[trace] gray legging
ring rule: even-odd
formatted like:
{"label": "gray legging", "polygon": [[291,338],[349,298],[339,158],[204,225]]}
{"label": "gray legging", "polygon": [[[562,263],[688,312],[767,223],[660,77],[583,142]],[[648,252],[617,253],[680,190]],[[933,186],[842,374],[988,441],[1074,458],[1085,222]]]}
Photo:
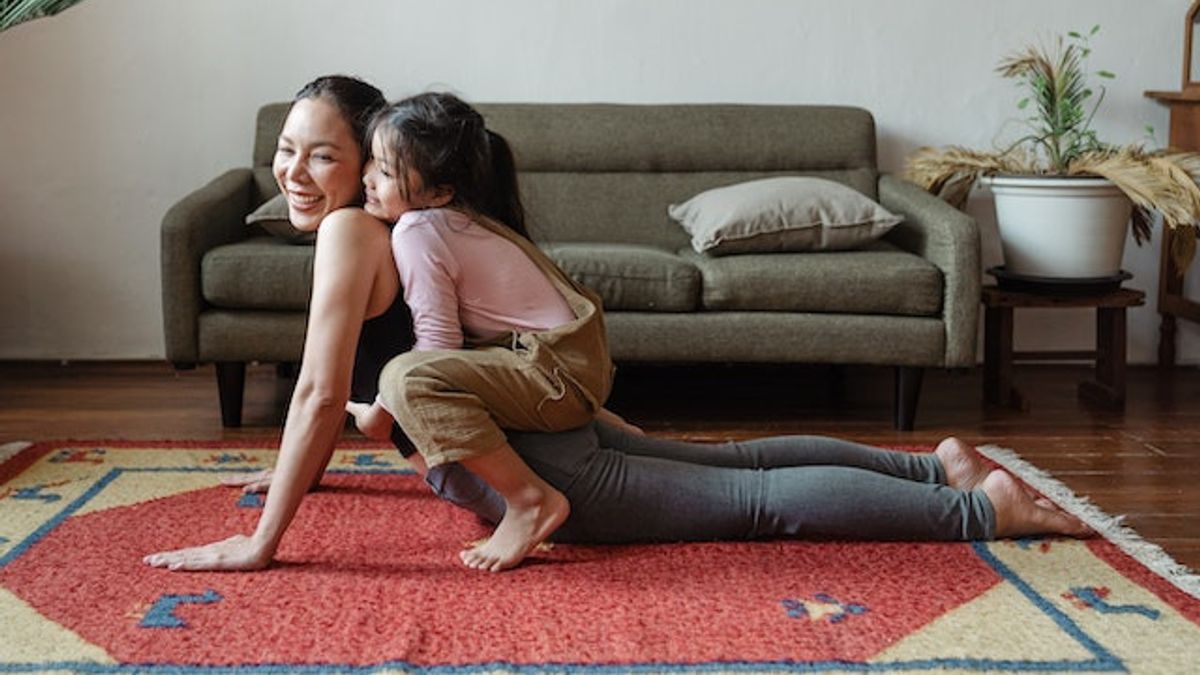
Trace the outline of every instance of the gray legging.
{"label": "gray legging", "polygon": [[[510,433],[511,444],[537,474],[566,495],[573,507],[569,519],[552,537],[558,541],[617,543],[644,541],[696,541],[786,537],[886,540],[990,540],[996,527],[991,501],[980,491],[965,492],[946,487],[943,469],[935,457],[888,451],[825,437],[791,436],[721,444],[687,443],[634,435],[596,422],[579,430],[550,434]],[[352,398],[361,402],[375,399],[380,370],[391,357],[413,346],[412,318],[401,296],[384,315],[364,322],[355,363]],[[504,513],[504,501],[488,486],[457,463],[433,468],[425,479],[436,493],[496,524]],[[395,426],[392,440],[403,451],[412,447]]]}
{"label": "gray legging", "polygon": [[[982,490],[964,491],[946,487],[944,469],[935,456],[885,450],[826,437],[788,436],[727,443],[691,443],[635,435],[597,422],[577,430],[552,434],[510,432],[510,443],[533,470],[567,497],[571,504],[571,516],[552,538],[560,542],[597,543],[736,540],[778,537],[868,540],[974,540],[993,538],[996,514]],[[503,515],[504,504],[497,494],[458,464],[434,468],[425,480],[438,495],[494,523]]]}

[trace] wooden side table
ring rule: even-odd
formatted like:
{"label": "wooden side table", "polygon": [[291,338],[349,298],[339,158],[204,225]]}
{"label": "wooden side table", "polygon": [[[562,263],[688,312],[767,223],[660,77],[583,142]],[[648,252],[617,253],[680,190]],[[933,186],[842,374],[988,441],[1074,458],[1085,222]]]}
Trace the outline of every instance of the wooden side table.
{"label": "wooden side table", "polygon": [[[1176,330],[1177,317],[1200,323],[1200,302],[1184,296],[1184,279],[1186,270],[1179,270],[1174,262],[1171,251],[1175,237],[1198,236],[1195,230],[1175,230],[1163,228],[1158,299],[1158,311],[1161,316],[1158,356],[1158,362],[1161,367],[1174,367],[1176,360]],[[1169,144],[1173,147],[1188,151],[1200,151],[1200,88],[1194,86],[1188,87],[1185,81],[1185,88],[1178,92],[1148,91],[1144,94],[1169,107]],[[1191,41],[1191,25],[1189,21],[1186,40]],[[1189,67],[1185,52],[1185,68]],[[1192,13],[1197,12],[1194,4]]]}
{"label": "wooden side table", "polygon": [[[984,403],[1026,410],[1029,403],[1013,385],[1013,363],[1018,360],[1086,359],[1095,361],[1095,379],[1079,382],[1078,393],[1084,400],[1105,407],[1120,410],[1124,408],[1126,380],[1126,308],[1144,304],[1145,293],[1139,290],[1124,288],[1098,295],[1058,295],[1002,290],[994,285],[982,288],[982,301],[985,307],[984,385]],[[1061,351],[1015,352],[1013,346],[1014,308],[1096,308],[1096,351]]]}

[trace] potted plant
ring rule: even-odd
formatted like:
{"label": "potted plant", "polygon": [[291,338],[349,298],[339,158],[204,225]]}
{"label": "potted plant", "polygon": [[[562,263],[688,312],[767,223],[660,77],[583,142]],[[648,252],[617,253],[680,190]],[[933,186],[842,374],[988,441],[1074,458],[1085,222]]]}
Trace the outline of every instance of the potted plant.
{"label": "potted plant", "polygon": [[[961,209],[975,183],[987,184],[994,194],[1005,266],[996,272],[1018,279],[1090,282],[1118,277],[1127,228],[1131,221],[1136,242],[1148,239],[1154,211],[1161,212],[1166,227],[1193,229],[1200,220],[1200,154],[1146,149],[1139,144],[1116,146],[1101,142],[1090,125],[1104,97],[1104,88],[1093,89],[1088,83],[1089,38],[1099,31],[1098,25],[1086,35],[1073,32],[1046,45],[1032,45],[1004,59],[996,69],[1003,77],[1017,80],[1027,95],[1017,103],[1020,110],[1033,110],[1025,122],[1029,131],[1006,148],[991,152],[980,152],[957,146],[920,149],[907,161],[907,178]],[[1194,256],[1196,236],[1175,237],[1176,248],[1171,252],[1182,271]],[[1113,74],[1099,70],[1097,77],[1112,78]]]}

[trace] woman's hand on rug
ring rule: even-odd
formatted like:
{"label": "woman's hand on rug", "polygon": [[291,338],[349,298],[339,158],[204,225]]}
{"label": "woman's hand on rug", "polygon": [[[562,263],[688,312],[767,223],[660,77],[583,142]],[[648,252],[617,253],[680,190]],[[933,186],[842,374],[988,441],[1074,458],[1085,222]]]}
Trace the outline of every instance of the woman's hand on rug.
{"label": "woman's hand on rug", "polygon": [[239,473],[223,476],[219,479],[222,485],[233,487],[241,487],[244,493],[263,493],[268,491],[273,477],[273,468],[266,468],[258,471]]}
{"label": "woman's hand on rug", "polygon": [[[274,468],[267,468],[258,471],[250,472],[241,472],[223,476],[219,480],[222,485],[233,487],[240,487],[244,493],[266,493],[269,489],[273,480]],[[308,491],[315,491],[319,486],[322,475],[318,474]]]}
{"label": "woman's hand on rug", "polygon": [[243,535],[235,535],[227,539],[202,546],[188,548],[148,555],[143,558],[143,562],[153,567],[165,568],[172,571],[249,571],[263,569],[270,564],[273,552],[266,550],[260,542],[249,536]]}

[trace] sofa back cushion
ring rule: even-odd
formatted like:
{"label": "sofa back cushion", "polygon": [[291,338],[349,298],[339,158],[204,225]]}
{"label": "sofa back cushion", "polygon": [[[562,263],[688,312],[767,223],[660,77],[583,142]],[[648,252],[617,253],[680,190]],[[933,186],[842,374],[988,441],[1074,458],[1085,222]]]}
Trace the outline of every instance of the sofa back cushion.
{"label": "sofa back cushion", "polygon": [[[707,189],[755,179],[783,175],[808,175],[839,181],[876,200],[877,171],[874,121],[867,110],[838,106],[697,104],[666,105],[485,103],[476,105],[491,128],[505,136],[514,149],[532,236],[539,241],[632,243],[656,246],[673,251],[688,243],[688,235],[667,216],[667,208]],[[262,200],[277,192],[269,169],[288,104],[268,104],[259,111],[253,161]]]}

